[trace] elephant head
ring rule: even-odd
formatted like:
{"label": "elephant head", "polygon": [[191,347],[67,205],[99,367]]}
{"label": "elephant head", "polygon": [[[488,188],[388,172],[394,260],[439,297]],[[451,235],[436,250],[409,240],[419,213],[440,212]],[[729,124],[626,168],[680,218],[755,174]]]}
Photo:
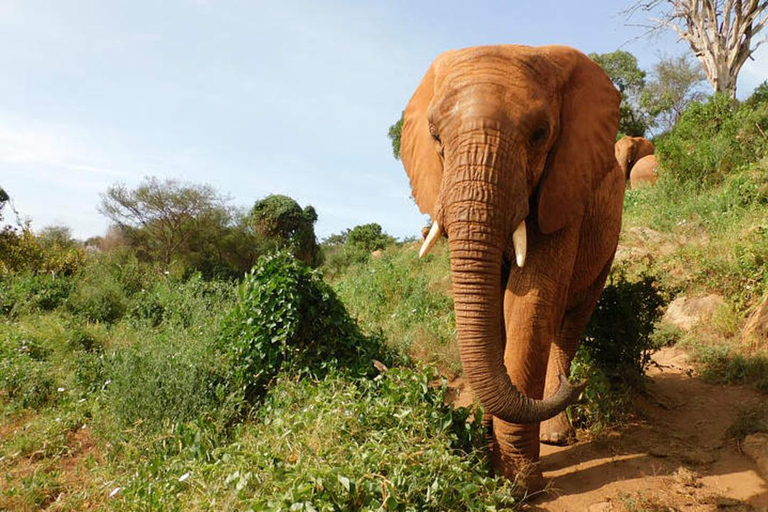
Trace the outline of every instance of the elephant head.
{"label": "elephant head", "polygon": [[504,336],[501,304],[505,286],[503,268],[525,265],[528,238],[533,243],[581,220],[593,191],[615,164],[613,149],[618,123],[619,94],[601,68],[587,56],[571,48],[555,46],[537,48],[507,45],[471,48],[444,53],[433,62],[405,109],[400,154],[419,208],[433,219],[432,229],[421,250],[425,253],[442,233],[448,236],[459,348],[465,374],[487,413],[513,423],[534,423],[552,417],[574,401],[580,391],[561,376],[561,387],[551,397],[539,400],[528,398],[513,385],[504,366]]}
{"label": "elephant head", "polygon": [[634,165],[641,159],[646,156],[654,154],[655,148],[652,142],[642,137],[635,137],[625,136],[615,143],[615,157],[621,168],[627,181],[629,182],[631,172]]}

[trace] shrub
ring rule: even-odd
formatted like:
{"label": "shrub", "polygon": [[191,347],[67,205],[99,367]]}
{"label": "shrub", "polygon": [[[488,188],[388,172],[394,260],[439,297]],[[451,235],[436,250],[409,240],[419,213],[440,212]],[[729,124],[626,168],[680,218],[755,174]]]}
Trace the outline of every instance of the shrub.
{"label": "shrub", "polygon": [[369,374],[373,368],[371,359],[383,357],[378,338],[363,336],[332,289],[322,280],[321,276],[286,252],[279,252],[260,259],[239,287],[238,302],[223,323],[218,344],[228,363],[231,374],[228,379],[232,389],[240,390],[249,402],[262,396],[268,383],[281,371],[291,371],[319,376],[335,368],[344,368],[356,375]]}
{"label": "shrub", "polygon": [[352,265],[335,286],[348,308],[364,328],[371,331],[383,331],[388,341],[397,348],[417,356],[422,360],[436,364],[444,371],[454,373],[460,372],[461,365],[455,340],[455,324],[453,302],[450,292],[450,278],[449,253],[446,244],[438,243],[432,253],[424,259],[419,259],[417,246],[403,246],[397,250],[388,250],[380,258]]}
{"label": "shrub", "polygon": [[14,333],[10,333],[0,340],[0,395],[19,408],[40,408],[47,404],[55,395],[56,385],[47,358],[51,352],[34,338]]}
{"label": "shrub", "polygon": [[10,316],[17,316],[21,314],[28,314],[40,311],[47,311],[55,309],[65,303],[74,288],[72,278],[63,276],[54,278],[48,274],[34,274],[26,272],[17,274],[11,274],[0,277],[0,313]]}
{"label": "shrub", "polygon": [[205,340],[170,336],[154,333],[142,341],[111,353],[106,359],[103,374],[97,366],[98,361],[84,359],[82,369],[84,380],[97,384],[96,378],[106,376],[105,383],[112,412],[120,425],[128,427],[140,424],[143,430],[157,431],[169,424],[191,421],[201,417],[221,419],[225,423],[229,416],[220,395],[216,394],[213,384],[216,380],[216,362],[209,343]]}
{"label": "shrub", "polygon": [[[490,477],[480,416],[469,422],[469,409],[455,409],[445,404],[447,386],[436,381],[437,374],[430,370],[392,369],[373,379],[350,379],[347,374],[332,372],[320,381],[297,379],[291,374],[278,375],[259,409],[255,421],[242,424],[237,441],[224,445],[210,442],[204,430],[195,425],[174,429],[170,438],[150,444],[148,461],[131,470],[122,495],[129,509],[152,503],[163,509],[222,508],[264,510],[372,510],[479,511],[507,509],[517,504],[509,480]],[[180,483],[180,476],[189,473],[189,482]]]}
{"label": "shrub", "polygon": [[597,426],[613,423],[626,411],[632,391],[642,388],[645,370],[650,360],[650,353],[657,348],[652,335],[665,302],[654,277],[645,274],[635,281],[628,280],[624,271],[620,270],[611,276],[591,318],[572,366],[572,375],[578,379],[589,378],[589,383],[585,393],[585,402],[571,409],[578,423]]}
{"label": "shrub", "polygon": [[692,103],[686,110],[672,131],[656,140],[657,152],[661,160],[664,178],[681,183],[691,183],[700,188],[721,182],[730,173],[768,154],[768,138],[765,134],[768,129],[768,104],[760,102],[748,102],[740,106],[727,96],[718,94],[712,97],[705,103]]}

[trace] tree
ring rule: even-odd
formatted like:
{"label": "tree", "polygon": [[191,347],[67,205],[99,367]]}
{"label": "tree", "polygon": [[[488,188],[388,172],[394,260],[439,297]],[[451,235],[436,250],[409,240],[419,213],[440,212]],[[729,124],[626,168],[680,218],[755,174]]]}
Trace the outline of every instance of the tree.
{"label": "tree", "polygon": [[251,220],[256,231],[274,248],[288,248],[299,259],[312,266],[320,264],[320,254],[314,230],[314,225],[318,218],[315,210],[311,205],[303,209],[296,201],[288,196],[273,194],[255,203],[250,214]]}
{"label": "tree", "polygon": [[763,29],[768,21],[768,0],[645,0],[637,3],[626,12],[630,17],[639,11],[660,13],[660,17],[654,19],[655,24],[653,28],[671,28],[688,42],[694,54],[701,63],[707,78],[716,93],[724,93],[735,99],[738,74],[746,61],[763,41],[754,41],[754,37]]}
{"label": "tree", "polygon": [[382,249],[394,242],[394,238],[383,232],[382,227],[377,223],[371,223],[357,226],[346,233],[346,244],[352,248],[360,249],[368,253]]}
{"label": "tree", "polygon": [[689,55],[685,54],[678,57],[663,58],[655,65],[651,74],[651,80],[647,83],[639,101],[653,118],[653,125],[663,132],[669,131],[677,122],[688,104],[694,101],[703,101],[706,96],[699,86],[706,79],[699,65],[690,59]]}
{"label": "tree", "polygon": [[404,111],[401,116],[397,122],[389,127],[388,136],[391,142],[394,158],[400,160],[400,153],[401,133],[403,121]]}
{"label": "tree", "polygon": [[626,135],[635,136],[643,136],[651,123],[649,117],[640,104],[640,98],[644,89],[646,73],[639,68],[636,57],[629,52],[618,50],[611,53],[600,54],[594,53],[588,55],[602,67],[621,94],[619,132]]}
{"label": "tree", "polygon": [[143,246],[151,258],[156,258],[168,265],[181,250],[192,235],[206,219],[212,216],[221,216],[224,209],[223,200],[211,186],[185,183],[172,179],[162,181],[155,177],[148,177],[136,188],[130,191],[125,184],[112,185],[103,195],[99,211],[120,227],[123,232],[132,240],[132,245]]}

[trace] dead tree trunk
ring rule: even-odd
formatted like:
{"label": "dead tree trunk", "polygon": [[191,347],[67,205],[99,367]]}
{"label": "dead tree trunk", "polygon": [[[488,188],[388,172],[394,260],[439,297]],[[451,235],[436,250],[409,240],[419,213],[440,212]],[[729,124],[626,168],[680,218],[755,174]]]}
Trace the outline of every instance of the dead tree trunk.
{"label": "dead tree trunk", "polygon": [[737,78],[742,66],[764,40],[754,41],[753,39],[764,27],[768,21],[768,0],[652,0],[640,2],[628,11],[630,16],[639,10],[647,12],[661,12],[661,17],[653,19],[656,28],[667,27],[676,31],[680,37],[688,42],[693,52],[700,62],[707,77],[715,92],[728,94],[731,98],[735,98]]}

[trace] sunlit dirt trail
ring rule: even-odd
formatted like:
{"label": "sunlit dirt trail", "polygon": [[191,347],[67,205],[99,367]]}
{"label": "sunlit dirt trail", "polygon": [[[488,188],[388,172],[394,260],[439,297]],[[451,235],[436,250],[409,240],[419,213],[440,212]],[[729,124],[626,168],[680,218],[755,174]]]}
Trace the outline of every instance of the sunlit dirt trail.
{"label": "sunlit dirt trail", "polygon": [[[648,372],[652,379],[646,396],[639,399],[637,420],[596,439],[582,439],[576,444],[564,447],[542,446],[541,460],[545,476],[550,480],[550,488],[527,502],[524,510],[557,512],[668,511],[768,511],[768,483],[759,475],[756,464],[741,452],[736,442],[726,439],[725,433],[741,410],[765,401],[768,397],[750,388],[739,386],[723,386],[708,384],[697,377],[684,351],[676,348],[665,348],[653,356],[654,364]],[[459,405],[468,405],[472,400],[471,392],[464,390],[455,402]]]}
{"label": "sunlit dirt trail", "polygon": [[684,352],[679,349],[667,348],[654,355],[655,364],[648,373],[652,379],[647,396],[640,400],[638,421],[603,438],[564,447],[542,446],[542,464],[546,477],[552,479],[550,491],[532,500],[528,509],[544,511],[607,511],[640,510],[661,511],[768,510],[768,485],[758,473],[756,465],[740,452],[737,444],[726,439],[725,433],[741,409],[754,405],[767,398],[751,388],[736,386],[718,386],[705,383],[695,376]]}

